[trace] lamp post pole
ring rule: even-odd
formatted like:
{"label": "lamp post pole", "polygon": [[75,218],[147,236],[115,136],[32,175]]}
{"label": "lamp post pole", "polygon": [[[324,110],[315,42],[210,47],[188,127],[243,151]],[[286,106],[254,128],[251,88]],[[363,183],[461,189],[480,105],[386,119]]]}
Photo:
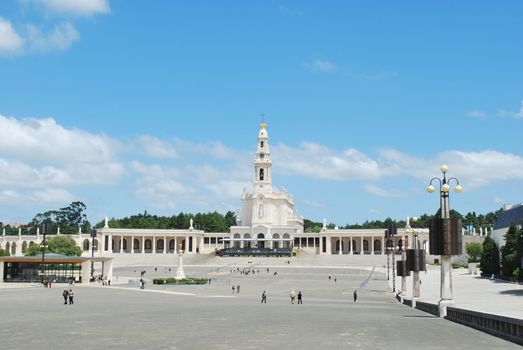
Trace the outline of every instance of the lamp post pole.
{"label": "lamp post pole", "polygon": [[42,255],[41,272],[42,273],[41,280],[42,285],[44,285],[45,267],[45,257],[46,237],[48,228],[48,224],[47,223],[43,223],[42,227],[43,235],[42,251]]}
{"label": "lamp post pole", "polygon": [[[427,191],[431,193],[436,190],[432,184],[434,181],[439,182],[440,188],[440,218],[445,219],[450,219],[449,193],[450,188],[449,184],[453,179],[456,183],[455,192],[460,193],[462,189],[457,178],[451,177],[447,179],[446,174],[448,171],[448,167],[444,164],[440,168],[444,178],[433,177],[430,181]],[[452,303],[453,296],[452,283],[452,274],[451,255],[441,255],[441,268],[440,291],[440,303]]]}
{"label": "lamp post pole", "polygon": [[97,233],[95,228],[92,228],[90,232],[91,238],[91,276],[90,281],[94,281],[94,244],[95,238]]}

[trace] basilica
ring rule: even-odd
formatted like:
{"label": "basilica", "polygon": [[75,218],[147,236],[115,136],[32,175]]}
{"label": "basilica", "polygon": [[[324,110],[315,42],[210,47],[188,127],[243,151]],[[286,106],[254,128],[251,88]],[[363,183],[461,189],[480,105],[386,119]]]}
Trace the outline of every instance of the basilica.
{"label": "basilica", "polygon": [[[96,237],[92,237],[87,233],[78,232],[78,234],[70,235],[83,250],[85,257],[112,257],[116,261],[125,256],[127,261],[134,256],[141,256],[177,254],[181,251],[185,254],[215,254],[225,256],[252,255],[269,256],[288,256],[304,252],[320,255],[382,255],[386,246],[385,229],[327,229],[325,222],[320,232],[304,232],[303,218],[298,215],[293,197],[284,190],[278,192],[273,186],[272,164],[267,125],[263,121],[259,127],[252,173],[252,190],[243,189],[241,196],[242,208],[237,213],[237,224],[231,227],[228,233],[211,233],[196,229],[192,225],[185,229],[148,229],[114,228],[109,227],[107,218],[103,228],[98,229]],[[43,234],[31,235],[6,235],[4,231],[0,238],[0,247],[10,252],[11,256],[23,256],[31,241],[39,245],[43,238]],[[394,239],[394,247],[409,247],[412,243],[410,232],[404,229],[398,229],[398,234]],[[418,229],[419,243],[428,252],[428,229]]]}

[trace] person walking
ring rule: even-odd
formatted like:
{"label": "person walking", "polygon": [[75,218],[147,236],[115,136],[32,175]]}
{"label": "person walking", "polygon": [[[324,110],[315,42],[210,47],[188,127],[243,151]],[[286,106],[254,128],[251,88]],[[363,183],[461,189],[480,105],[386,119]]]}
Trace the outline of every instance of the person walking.
{"label": "person walking", "polygon": [[354,302],[358,301],[357,300],[357,296],[358,298],[357,294],[357,290],[355,290],[353,294]]}
{"label": "person walking", "polygon": [[297,297],[298,303],[298,304],[302,304],[302,294],[301,289],[298,293]]}
{"label": "person walking", "polygon": [[296,294],[295,290],[291,290],[290,297],[291,300],[291,304],[294,304],[295,302]]}
{"label": "person walking", "polygon": [[240,292],[240,285],[237,285],[236,290],[238,295]]}
{"label": "person walking", "polygon": [[74,299],[73,301],[74,295],[74,293],[72,289],[70,289],[68,293],[69,301],[69,305],[75,304],[74,303]]}
{"label": "person walking", "polygon": [[331,277],[330,273],[328,277],[329,281],[331,281]]}
{"label": "person walking", "polygon": [[67,289],[64,289],[63,293],[64,303],[66,305],[67,305],[68,299],[68,295],[69,293]]}
{"label": "person walking", "polygon": [[261,303],[266,303],[266,293],[267,292],[263,291],[262,296]]}
{"label": "person walking", "polygon": [[235,287],[233,284],[232,289],[232,294],[235,294]]}

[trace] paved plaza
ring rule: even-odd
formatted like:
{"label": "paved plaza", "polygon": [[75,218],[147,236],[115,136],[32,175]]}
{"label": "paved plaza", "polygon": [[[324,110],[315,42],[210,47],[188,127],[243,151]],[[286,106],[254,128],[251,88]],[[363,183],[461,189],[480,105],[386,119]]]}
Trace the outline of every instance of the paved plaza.
{"label": "paved plaza", "polygon": [[[145,278],[173,275],[175,269],[164,266],[150,267],[121,267],[114,270],[118,277],[111,287],[76,285],[75,305],[63,305],[62,292],[64,285],[57,285],[50,289],[33,286],[12,286],[0,290],[2,301],[2,316],[0,320],[0,334],[2,338],[2,349],[49,349],[70,348],[93,349],[105,348],[124,349],[346,349],[354,348],[373,349],[447,349],[520,348],[517,345],[475,330],[399,304],[388,287],[385,275],[380,272],[353,268],[331,267],[299,267],[282,263],[272,267],[254,263],[245,265],[233,263],[234,259],[225,260],[223,266],[185,266],[186,274],[192,276],[208,276],[212,278],[212,285],[190,286],[155,286],[148,282],[144,291],[127,281],[140,278],[140,271],[146,270]],[[292,289],[303,292],[303,305],[291,304],[289,294]],[[259,273],[243,275],[236,270],[241,265]],[[267,292],[267,304],[260,304],[262,290]],[[232,294],[232,285],[241,285],[239,294]],[[352,301],[354,289],[358,289],[358,303]]]}

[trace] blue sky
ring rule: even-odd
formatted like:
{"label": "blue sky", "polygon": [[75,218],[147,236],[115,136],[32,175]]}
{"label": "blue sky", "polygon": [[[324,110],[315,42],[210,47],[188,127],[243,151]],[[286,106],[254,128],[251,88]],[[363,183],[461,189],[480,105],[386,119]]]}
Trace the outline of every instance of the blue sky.
{"label": "blue sky", "polygon": [[523,98],[522,39],[523,2],[505,0],[502,5],[488,1],[399,1],[203,1],[27,0],[1,1],[0,7],[0,222],[29,221],[36,212],[62,207],[76,199],[85,202],[92,222],[146,211],[163,215],[185,212],[234,210],[239,207],[242,187],[251,188],[252,166],[260,114],[266,114],[274,169],[274,185],[292,192],[300,215],[341,225],[389,217],[399,219],[437,210],[438,197],[424,192],[430,178],[439,174],[439,165],[448,163],[450,175],[459,177],[465,192],[452,196],[451,206],[459,211],[483,213],[498,209],[502,204],[523,202]]}

